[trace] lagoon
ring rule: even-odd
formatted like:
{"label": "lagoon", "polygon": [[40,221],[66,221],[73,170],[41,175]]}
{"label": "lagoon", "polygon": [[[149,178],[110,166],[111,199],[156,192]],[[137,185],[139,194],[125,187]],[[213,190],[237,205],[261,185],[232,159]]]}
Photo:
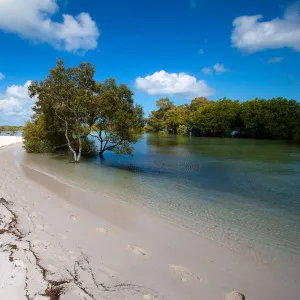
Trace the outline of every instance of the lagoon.
{"label": "lagoon", "polygon": [[80,165],[71,164],[67,154],[27,154],[23,151],[18,154],[18,161],[22,164],[50,175],[69,184],[109,196],[113,196],[154,213],[181,227],[212,240],[231,250],[263,263],[282,265],[293,268],[300,263],[300,146],[291,142],[262,140],[205,138],[174,136],[161,136],[146,134],[135,146],[135,153],[133,157],[115,156],[111,153],[106,153],[104,162],[100,157],[84,159]]}

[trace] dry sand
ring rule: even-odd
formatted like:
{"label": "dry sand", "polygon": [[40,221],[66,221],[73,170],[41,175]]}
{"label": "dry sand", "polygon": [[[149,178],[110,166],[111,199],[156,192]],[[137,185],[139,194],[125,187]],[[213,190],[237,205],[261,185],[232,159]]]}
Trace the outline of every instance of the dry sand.
{"label": "dry sand", "polygon": [[22,143],[22,137],[12,136],[0,136],[0,148],[4,146],[6,146],[12,144],[18,143]]}
{"label": "dry sand", "polygon": [[14,152],[20,150],[21,144],[0,148],[0,299],[19,300],[43,300],[109,299],[122,300],[146,299],[211,300],[226,299],[230,300],[249,299],[266,300],[299,299],[300,290],[298,282],[300,275],[281,272],[279,268],[255,264],[222,247],[218,244],[179,228],[148,212],[123,202],[66,185],[46,175],[16,164],[14,160]]}

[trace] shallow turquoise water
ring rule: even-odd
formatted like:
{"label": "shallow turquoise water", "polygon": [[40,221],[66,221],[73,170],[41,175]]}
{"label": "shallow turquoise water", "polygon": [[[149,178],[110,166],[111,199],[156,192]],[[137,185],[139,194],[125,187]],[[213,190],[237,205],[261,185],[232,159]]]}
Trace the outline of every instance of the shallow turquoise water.
{"label": "shallow turquoise water", "polygon": [[300,147],[296,144],[279,141],[269,141],[234,139],[199,138],[147,135],[135,146],[135,157],[117,157],[108,152],[103,162],[99,157],[85,160],[78,166],[68,163],[67,155],[32,155],[24,154],[23,162],[27,165],[51,174],[70,183],[99,192],[118,197],[125,201],[140,205],[178,225],[220,243],[234,251],[246,253],[260,261],[294,264],[300,261]]}

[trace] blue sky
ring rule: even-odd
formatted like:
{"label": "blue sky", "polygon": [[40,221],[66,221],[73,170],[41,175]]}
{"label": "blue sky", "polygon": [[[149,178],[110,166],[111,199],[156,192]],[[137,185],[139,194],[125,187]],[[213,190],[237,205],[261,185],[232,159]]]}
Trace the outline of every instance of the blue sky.
{"label": "blue sky", "polygon": [[135,101],[143,105],[146,115],[155,108],[156,99],[168,96],[177,104],[187,102],[195,96],[206,96],[210,99],[218,99],[225,96],[234,99],[246,100],[256,97],[267,98],[281,96],[300,100],[300,7],[299,2],[279,0],[226,1],[188,0],[109,0],[84,0],[0,0],[0,124],[21,124],[29,118],[32,101],[27,96],[28,81],[43,79],[58,58],[64,59],[67,65],[75,65],[88,60],[96,66],[96,80],[102,80],[114,76],[119,83],[127,83],[135,93]]}

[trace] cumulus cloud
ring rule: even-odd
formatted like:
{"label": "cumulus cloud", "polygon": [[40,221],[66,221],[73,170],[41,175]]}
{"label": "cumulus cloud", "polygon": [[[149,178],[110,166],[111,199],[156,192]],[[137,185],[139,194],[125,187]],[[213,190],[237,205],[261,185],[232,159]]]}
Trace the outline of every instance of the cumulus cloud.
{"label": "cumulus cloud", "polygon": [[249,16],[247,15],[238,17],[233,20],[233,24],[234,28],[231,36],[232,46],[233,46],[243,51],[250,52],[255,52],[267,49],[272,49],[288,47],[300,52],[300,2],[297,2],[286,9],[282,18],[275,18],[269,21],[262,21],[263,17],[262,15],[255,15]]}
{"label": "cumulus cloud", "polygon": [[280,62],[286,58],[283,57],[273,57],[275,58],[270,58],[267,63],[270,64],[275,64]]}
{"label": "cumulus cloud", "polygon": [[29,81],[26,82],[24,86],[13,85],[8,87],[7,86],[6,94],[10,96],[15,97],[22,99],[24,99],[28,98],[28,88],[31,83],[30,79]]}
{"label": "cumulus cloud", "polygon": [[96,24],[88,13],[83,12],[74,17],[68,14],[62,14],[62,22],[52,21],[51,17],[58,12],[59,8],[57,4],[58,0],[0,0],[0,29],[6,32],[16,33],[23,38],[37,42],[48,43],[58,49],[65,50],[71,52],[84,52],[97,48],[97,40],[100,34]]}
{"label": "cumulus cloud", "polygon": [[4,74],[0,72],[0,80],[4,79],[5,75]]}
{"label": "cumulus cloud", "polygon": [[217,63],[213,66],[213,68],[215,71],[217,75],[221,74],[225,72],[229,72],[230,70],[224,67],[224,65]]}
{"label": "cumulus cloud", "polygon": [[29,117],[31,113],[31,107],[36,99],[31,99],[28,95],[28,87],[32,81],[28,81],[22,86],[14,85],[8,86],[4,94],[0,94],[0,119],[1,123],[6,122],[11,124],[15,122],[15,124],[26,121]]}
{"label": "cumulus cloud", "polygon": [[191,98],[199,96],[208,96],[214,94],[215,90],[207,86],[206,82],[203,80],[198,80],[194,77],[182,72],[183,73],[169,73],[163,70],[159,72],[155,72],[153,75],[149,75],[143,78],[139,76],[136,80],[135,85],[138,90],[143,91],[151,95],[175,95],[187,98]]}

